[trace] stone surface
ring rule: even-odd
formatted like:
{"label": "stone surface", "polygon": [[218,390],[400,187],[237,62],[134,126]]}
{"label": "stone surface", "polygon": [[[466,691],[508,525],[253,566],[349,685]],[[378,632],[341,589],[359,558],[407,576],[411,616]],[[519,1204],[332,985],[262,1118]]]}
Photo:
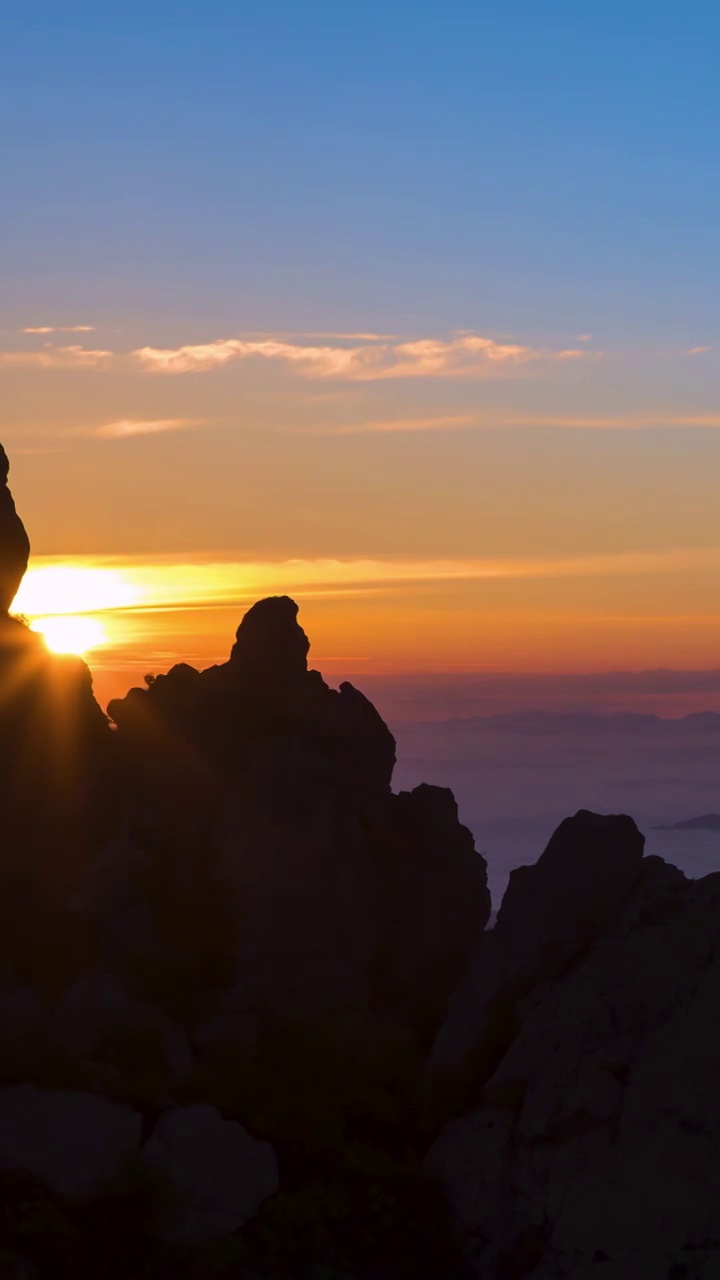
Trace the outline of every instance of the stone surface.
{"label": "stone surface", "polygon": [[512,1025],[525,1011],[521,1002],[545,983],[554,981],[589,947],[631,891],[641,873],[644,839],[631,818],[624,816],[602,816],[582,811],[560,824],[537,864],[514,869],[493,930],[479,938],[471,965],[453,997],[446,1021],[439,1034],[428,1065],[428,1076],[469,1071],[476,1075],[486,1072],[512,1032]]}
{"label": "stone surface", "polygon": [[185,1031],[171,1020],[163,1011],[131,998],[120,980],[101,974],[83,979],[68,991],[55,1013],[50,1032],[53,1042],[66,1053],[74,1057],[107,1063],[114,1067],[130,1091],[134,1081],[151,1082],[158,1088],[170,1089],[190,1073],[194,1062]]}
{"label": "stone surface", "polygon": [[654,857],[646,860],[635,888],[611,925],[580,960],[538,1000],[482,1093],[483,1104],[472,1114],[447,1126],[429,1154],[428,1167],[444,1184],[476,1277],[494,1277],[525,1249],[536,1253],[537,1276],[595,1275],[601,1257],[599,1275],[651,1277],[701,1274],[694,1264],[710,1267],[717,1252],[717,1203],[720,1192],[720,1112],[716,1084],[720,1052],[720,1035],[714,1014],[720,994],[720,874],[694,884]]}
{"label": "stone surface", "polygon": [[214,1016],[196,1028],[193,1035],[193,1045],[201,1062],[230,1070],[248,1070],[255,1061],[258,1044],[258,1021],[256,1015],[239,1012],[226,1012]]}
{"label": "stone surface", "polygon": [[259,739],[249,756],[246,771],[238,786],[228,793],[219,816],[216,838],[223,870],[237,905],[238,975],[242,976],[250,1009],[281,1018],[312,1017],[352,1004],[368,1004],[371,966],[378,938],[375,906],[380,890],[367,838],[358,821],[357,809],[339,781],[331,761],[317,748],[298,737]]}
{"label": "stone surface", "polygon": [[254,1139],[237,1122],[224,1120],[212,1106],[197,1105],[164,1112],[142,1151],[141,1162],[157,1183],[153,1228],[155,1236],[167,1244],[199,1245],[233,1233],[255,1215],[264,1201],[278,1191],[278,1169],[275,1155],[269,1144]]}
{"label": "stone surface", "polygon": [[473,836],[460,822],[454,797],[449,790],[425,784],[393,797],[389,812],[386,850],[382,865],[381,907],[384,914],[384,937],[375,961],[374,1003],[384,1014],[411,1021],[422,1035],[433,1034],[445,1016],[448,1000],[463,975],[471,953],[486,927],[490,911],[486,860],[476,851]]}
{"label": "stone surface", "polygon": [[130,1107],[114,1103],[93,1095],[52,1090],[42,1091],[27,1084],[0,1090],[0,1171],[31,1174],[60,1196],[70,1199],[85,1200],[101,1193],[121,1174],[128,1159],[139,1147],[142,1130],[142,1117]]}

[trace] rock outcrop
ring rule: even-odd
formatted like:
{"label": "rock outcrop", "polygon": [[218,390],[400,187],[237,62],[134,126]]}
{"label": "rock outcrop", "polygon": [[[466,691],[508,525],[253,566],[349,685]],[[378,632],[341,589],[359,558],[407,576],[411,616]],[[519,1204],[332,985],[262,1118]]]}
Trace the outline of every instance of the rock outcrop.
{"label": "rock outcrop", "polygon": [[28,563],[29,541],[7,485],[8,459],[0,445],[0,760],[0,813],[2,817],[2,856],[0,860],[0,971],[10,967],[27,976],[47,964],[52,951],[58,977],[81,943],[75,930],[67,937],[64,911],[83,874],[118,820],[115,800],[120,782],[114,765],[112,736],[108,721],[95,700],[89,669],[80,659],[50,655],[41,636],[8,613]]}
{"label": "rock outcrop", "polygon": [[639,867],[630,891],[568,964],[536,986],[493,1072],[476,1086],[477,1109],[447,1125],[431,1149],[426,1165],[445,1187],[473,1275],[483,1279],[508,1274],[545,1278],[708,1277],[720,1273],[720,1241],[717,1230],[720,1120],[715,1085],[720,1050],[714,1014],[720,988],[720,874],[694,884],[658,858],[647,858]]}
{"label": "rock outcrop", "polygon": [[142,1132],[142,1117],[131,1108],[89,1094],[52,1090],[42,1091],[29,1086],[19,1085],[0,1091],[0,1171],[31,1174],[50,1189],[69,1200],[86,1200],[109,1189],[122,1172],[131,1155],[139,1149]]}
{"label": "rock outcrop", "polygon": [[526,1015],[530,1003],[588,949],[630,892],[641,873],[644,839],[631,819],[625,816],[603,816],[582,811],[559,826],[537,864],[513,870],[493,929],[479,938],[471,966],[451,1001],[449,1013],[435,1043],[428,1065],[428,1075],[479,1075],[486,1074],[518,1019]]}
{"label": "rock outcrop", "polygon": [[[244,616],[228,663],[199,673],[183,664],[109,707],[132,775],[134,800],[125,840],[111,857],[92,909],[101,912],[108,943],[124,930],[135,942],[144,935],[152,955],[134,954],[130,976],[116,940],[102,962],[134,980],[146,969],[158,978],[158,939],[167,938],[168,987],[177,990],[177,943],[163,919],[171,902],[191,899],[191,880],[214,888],[215,927],[203,929],[213,945],[220,937],[238,1010],[282,1023],[326,1016],[354,1008],[394,1015],[426,1037],[432,1035],[489,913],[485,868],[449,794],[427,786],[409,795],[393,796],[390,786],[395,756],[394,739],[371,703],[348,683],[335,692],[307,664],[308,640],[297,622],[297,605],[285,596],[261,601]],[[158,910],[126,885],[129,867],[140,864],[140,882],[151,864],[166,871]],[[151,920],[138,928],[138,913],[150,905]]]}
{"label": "rock outcrop", "polygon": [[199,1245],[234,1233],[256,1214],[263,1202],[278,1192],[278,1165],[274,1152],[268,1143],[255,1140],[236,1122],[225,1121],[212,1106],[196,1105],[163,1112],[142,1152],[141,1166],[152,1175],[156,1188],[151,1211],[152,1231],[159,1239],[170,1244]]}
{"label": "rock outcrop", "polygon": [[287,596],[258,602],[243,617],[229,661],[201,672],[183,663],[110,705],[114,729],[97,706],[85,664],[57,659],[7,609],[27,562],[27,540],[6,487],[0,502],[0,1276],[39,1280],[108,1278],[307,1280],[318,1275],[373,1280],[714,1280],[720,1273],[720,1108],[716,1094],[720,1056],[720,874],[694,883],[659,859],[644,857],[643,838],[631,818],[580,812],[560,825],[536,865],[514,871],[492,930],[486,868],[448,790],[428,785],[393,794],[394,739],[373,705],[348,683],[334,691],[308,664],[309,641]]}
{"label": "rock outcrop", "polygon": [[9,462],[5,452],[0,444],[0,614],[7,614],[17,593],[28,564],[30,549],[30,542],[22,521],[17,513],[12,495],[8,486]]}

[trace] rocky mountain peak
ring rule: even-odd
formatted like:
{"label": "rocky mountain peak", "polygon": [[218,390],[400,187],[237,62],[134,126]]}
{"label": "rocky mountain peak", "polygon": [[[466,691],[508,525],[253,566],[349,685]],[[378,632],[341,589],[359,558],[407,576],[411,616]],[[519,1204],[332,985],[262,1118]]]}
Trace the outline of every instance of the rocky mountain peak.
{"label": "rocky mountain peak", "polygon": [[253,680],[261,683],[277,680],[284,682],[302,677],[307,672],[307,660],[310,644],[307,636],[297,621],[298,605],[289,596],[276,596],[261,600],[251,607],[241,621],[231,655],[234,670],[246,680]]}

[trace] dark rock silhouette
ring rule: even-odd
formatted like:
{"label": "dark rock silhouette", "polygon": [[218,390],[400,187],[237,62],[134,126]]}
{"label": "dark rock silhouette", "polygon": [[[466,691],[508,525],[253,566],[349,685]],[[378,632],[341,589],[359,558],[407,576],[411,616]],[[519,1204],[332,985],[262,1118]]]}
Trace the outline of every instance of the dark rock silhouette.
{"label": "dark rock silhouette", "polygon": [[[27,1280],[232,1277],[304,1280],[323,1274],[348,1280],[596,1280],[709,1280],[719,1273],[720,1117],[717,1100],[720,978],[720,874],[694,883],[660,859],[643,857],[643,838],[631,818],[581,812],[561,824],[536,864],[514,871],[492,930],[486,868],[448,790],[428,785],[393,794],[394,739],[373,705],[348,683],[333,691],[307,663],[309,646],[292,599],[259,601],[243,618],[228,662],[201,672],[183,663],[110,705],[114,729],[97,706],[86,665],[49,656],[38,636],[0,610],[0,1274]],[[7,490],[0,516],[0,589],[13,594],[27,559],[27,541]]]}
{"label": "dark rock silhouette", "polygon": [[290,684],[301,681],[307,671],[307,657],[310,647],[309,639],[297,622],[298,606],[288,596],[268,598],[257,603],[246,613],[240,625],[230,659],[237,674],[237,679],[249,685],[265,686],[270,683]]}
{"label": "dark rock silhouette", "polygon": [[720,980],[717,952],[720,875],[693,883],[658,858],[647,858],[634,889],[587,952],[553,982],[537,987],[521,1014],[513,1036],[494,1072],[476,1091],[476,1109],[445,1127],[426,1162],[443,1184],[452,1204],[473,1276],[494,1278],[525,1261],[529,1274],[560,1278],[581,1276],[712,1276],[720,1263],[716,1208],[720,1179],[716,1093],[717,1023],[714,1015]]}
{"label": "dark rock silhouette", "polygon": [[[137,899],[120,887],[130,867],[145,858],[170,869],[160,900],[160,915],[167,909],[174,874],[185,878],[199,847],[204,851],[195,877],[214,884],[218,912],[213,942],[225,931],[224,955],[237,1009],[285,1021],[353,1008],[400,1015],[420,1034],[431,1035],[489,912],[485,867],[448,794],[428,787],[406,796],[393,796],[390,786],[395,757],[395,741],[371,703],[348,683],[335,692],[307,664],[308,640],[297,622],[297,605],[285,596],[259,602],[243,617],[229,663],[200,673],[183,664],[109,707],[133,777],[133,803],[125,839],[110,856],[95,903],[105,922],[105,964],[127,977],[150,970],[155,980],[163,975],[158,940],[167,938],[167,987],[177,989],[176,951],[157,912],[145,930],[148,954],[138,954]],[[115,940],[119,931],[132,936],[135,953],[130,960]],[[180,895],[188,899],[186,878]]]}
{"label": "dark rock silhouette", "polygon": [[8,485],[9,463],[6,453],[0,444],[0,613],[7,613],[16,595],[27,567],[30,551],[30,542],[22,521],[17,514],[14,501]]}
{"label": "dark rock silhouette", "polygon": [[0,813],[2,817],[3,854],[0,863],[0,969],[9,965],[26,975],[46,963],[48,951],[56,950],[57,977],[82,942],[73,928],[61,945],[60,936],[68,922],[63,913],[86,867],[117,822],[116,795],[119,781],[113,760],[113,742],[108,720],[94,699],[90,671],[80,659],[51,656],[40,636],[8,613],[28,563],[29,541],[7,485],[8,459],[0,445],[0,760]]}
{"label": "dark rock silhouette", "polygon": [[537,864],[513,870],[494,928],[479,938],[476,953],[466,976],[453,997],[448,1014],[429,1059],[428,1074],[482,1074],[504,1048],[502,1023],[519,1016],[519,1005],[532,991],[557,978],[589,947],[630,892],[641,873],[644,838],[627,816],[601,816],[582,811],[560,825]]}

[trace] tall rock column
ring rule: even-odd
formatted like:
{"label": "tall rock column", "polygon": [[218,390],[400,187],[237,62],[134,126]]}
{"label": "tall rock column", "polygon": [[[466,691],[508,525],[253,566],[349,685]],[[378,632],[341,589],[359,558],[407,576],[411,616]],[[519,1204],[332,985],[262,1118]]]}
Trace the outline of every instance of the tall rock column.
{"label": "tall rock column", "polygon": [[22,521],[17,513],[12,495],[8,485],[9,461],[3,448],[0,444],[0,612],[7,613],[14,599],[27,568],[30,550],[29,539]]}

